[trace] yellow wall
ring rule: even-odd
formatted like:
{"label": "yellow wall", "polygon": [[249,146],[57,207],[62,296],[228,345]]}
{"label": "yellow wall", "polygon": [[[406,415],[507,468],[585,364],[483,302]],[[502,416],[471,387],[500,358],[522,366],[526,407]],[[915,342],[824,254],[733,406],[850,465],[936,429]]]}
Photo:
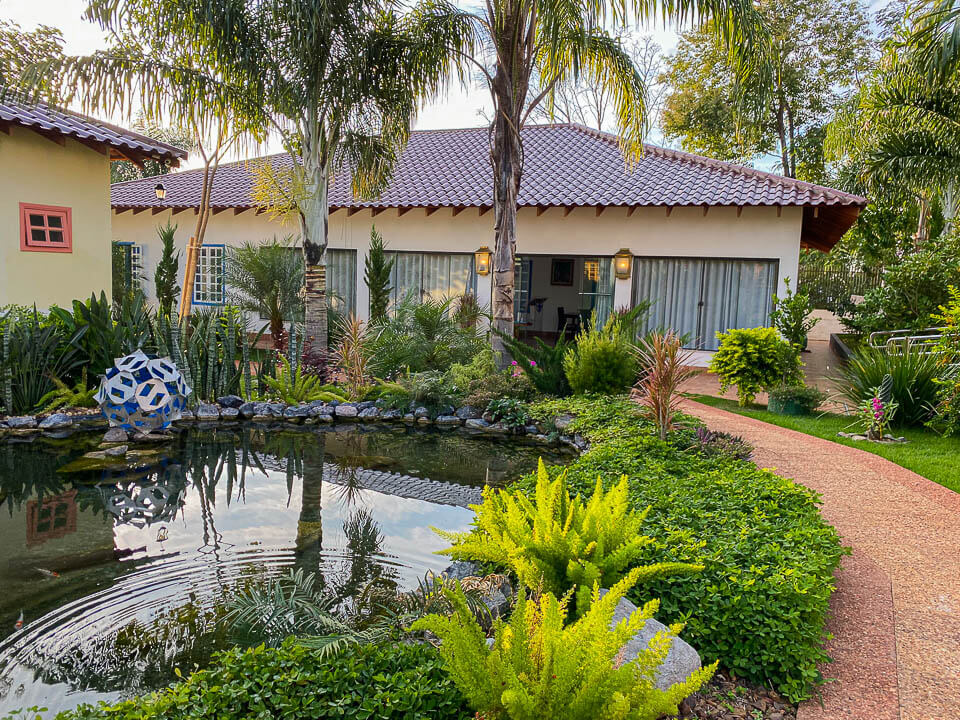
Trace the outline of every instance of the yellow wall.
{"label": "yellow wall", "polygon": [[[10,135],[0,133],[0,306],[11,303],[36,306],[44,310],[52,304],[69,305],[72,300],[86,298],[93,292],[111,291],[111,216],[109,194],[109,158],[67,137],[63,147],[27,129],[13,126]],[[20,202],[35,204],[71,207],[72,213],[72,253],[59,253],[20,251]]]}

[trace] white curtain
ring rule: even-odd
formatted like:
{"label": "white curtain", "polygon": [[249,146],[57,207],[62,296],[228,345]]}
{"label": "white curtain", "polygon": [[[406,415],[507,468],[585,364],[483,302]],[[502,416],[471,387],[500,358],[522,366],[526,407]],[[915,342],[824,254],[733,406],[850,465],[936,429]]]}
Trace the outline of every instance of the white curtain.
{"label": "white curtain", "polygon": [[711,350],[718,349],[717,333],[733,328],[759,327],[768,325],[777,276],[776,261],[725,260],[676,258],[637,258],[635,262],[633,295],[635,303],[646,299],[653,303],[644,330],[669,329],[687,336],[687,347]]}
{"label": "white curtain", "polygon": [[462,295],[467,292],[475,292],[474,259],[472,254],[408,253],[396,252],[387,255],[395,259],[391,280],[394,303],[412,293],[418,300],[429,298],[436,300]]}
{"label": "white curtain", "polygon": [[409,293],[413,292],[418,301],[420,297],[422,273],[422,255],[414,253],[387,253],[388,257],[395,259],[391,275],[392,297],[394,303],[404,299]]}
{"label": "white curtain", "polygon": [[698,340],[697,334],[703,263],[699,259],[676,258],[635,258],[633,295],[635,304],[644,301],[652,302],[643,331],[648,332],[655,330],[672,330],[676,333],[687,337],[687,346],[695,347]]}
{"label": "white curtain", "polygon": [[583,269],[581,277],[580,302],[580,308],[585,320],[589,320],[590,314],[595,314],[596,322],[601,326],[606,322],[613,308],[614,279],[613,268],[613,258],[589,258],[583,258]]}
{"label": "white curtain", "polygon": [[326,253],[327,279],[327,285],[330,307],[345,318],[356,311],[356,251],[347,249],[328,249]]}

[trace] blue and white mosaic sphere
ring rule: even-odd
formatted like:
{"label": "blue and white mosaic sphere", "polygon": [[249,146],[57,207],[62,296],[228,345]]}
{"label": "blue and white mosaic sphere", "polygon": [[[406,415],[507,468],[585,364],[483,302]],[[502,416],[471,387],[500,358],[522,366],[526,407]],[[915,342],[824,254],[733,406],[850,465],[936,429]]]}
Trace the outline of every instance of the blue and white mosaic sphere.
{"label": "blue and white mosaic sphere", "polygon": [[173,420],[179,419],[191,391],[180,372],[170,358],[159,358],[145,354],[141,349],[116,360],[113,367],[107,369],[95,398],[111,426],[144,432],[167,428]]}

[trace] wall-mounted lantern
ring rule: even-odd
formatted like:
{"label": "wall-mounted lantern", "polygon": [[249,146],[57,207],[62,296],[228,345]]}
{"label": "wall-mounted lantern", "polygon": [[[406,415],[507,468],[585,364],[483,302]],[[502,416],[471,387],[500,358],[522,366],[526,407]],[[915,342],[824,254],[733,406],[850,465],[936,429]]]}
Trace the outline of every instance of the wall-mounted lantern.
{"label": "wall-mounted lantern", "polygon": [[487,246],[483,246],[475,252],[475,268],[477,276],[484,276],[488,275],[490,271],[491,251]]}
{"label": "wall-mounted lantern", "polygon": [[159,183],[155,187],[155,192],[157,200],[163,200],[166,194],[166,190],[163,184]]}
{"label": "wall-mounted lantern", "polygon": [[629,279],[631,274],[633,255],[629,249],[623,248],[614,255],[614,263],[615,275],[617,279]]}

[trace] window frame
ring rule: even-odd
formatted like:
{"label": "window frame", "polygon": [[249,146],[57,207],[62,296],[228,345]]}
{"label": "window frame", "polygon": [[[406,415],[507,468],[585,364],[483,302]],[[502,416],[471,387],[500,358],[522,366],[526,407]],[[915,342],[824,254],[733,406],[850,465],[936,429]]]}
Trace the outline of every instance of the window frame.
{"label": "window frame", "polygon": [[[63,206],[56,206],[19,202],[20,216],[20,250],[26,252],[72,253],[72,208]],[[50,230],[49,221],[49,216],[61,216],[63,224],[62,230],[65,241],[61,244],[53,244],[48,240],[41,243],[36,242],[31,239],[31,231],[41,227],[32,224],[29,219],[30,214],[43,214],[45,223],[42,227],[48,239]]]}
{"label": "window frame", "polygon": [[[226,303],[225,267],[226,255],[225,244],[221,243],[204,243],[198,248],[197,255],[197,263],[194,277],[192,280],[192,305],[217,307],[222,306]],[[197,279],[200,275],[202,250],[207,249],[213,249],[217,247],[220,251],[219,262],[220,286],[220,300],[216,302],[197,300]]]}

